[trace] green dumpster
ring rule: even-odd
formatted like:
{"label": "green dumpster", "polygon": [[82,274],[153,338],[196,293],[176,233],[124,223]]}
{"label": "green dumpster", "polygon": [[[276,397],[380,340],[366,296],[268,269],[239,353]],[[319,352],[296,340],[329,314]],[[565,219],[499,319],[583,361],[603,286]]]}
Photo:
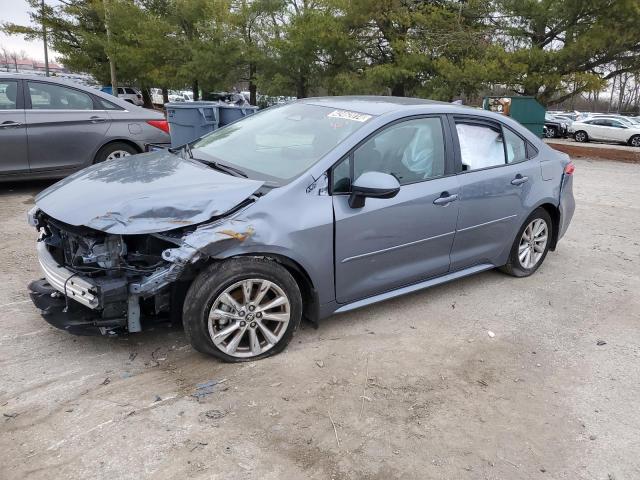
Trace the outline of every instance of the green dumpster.
{"label": "green dumpster", "polygon": [[533,96],[525,96],[503,97],[496,96],[494,97],[484,97],[483,102],[483,109],[492,111],[506,115],[512,118],[520,123],[538,136],[542,138],[544,129],[545,117],[545,109]]}

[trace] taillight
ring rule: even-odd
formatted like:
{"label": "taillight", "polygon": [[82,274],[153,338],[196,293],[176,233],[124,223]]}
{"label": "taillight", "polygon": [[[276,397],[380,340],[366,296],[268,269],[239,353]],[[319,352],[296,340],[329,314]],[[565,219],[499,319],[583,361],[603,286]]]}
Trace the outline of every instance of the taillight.
{"label": "taillight", "polygon": [[573,174],[575,170],[575,165],[572,163],[574,162],[570,162],[565,166],[564,171],[564,173],[568,175],[572,175]]}
{"label": "taillight", "polygon": [[165,120],[148,120],[147,123],[152,126],[161,130],[168,134],[170,133],[169,126],[168,122]]}

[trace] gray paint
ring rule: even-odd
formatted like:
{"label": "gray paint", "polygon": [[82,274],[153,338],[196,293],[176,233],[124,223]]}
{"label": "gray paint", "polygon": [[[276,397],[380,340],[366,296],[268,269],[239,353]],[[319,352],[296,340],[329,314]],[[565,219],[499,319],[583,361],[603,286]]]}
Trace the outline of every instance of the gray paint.
{"label": "gray paint", "polygon": [[[211,178],[214,183],[220,181],[220,190],[209,194],[212,203],[203,202],[206,188],[191,196],[188,181],[168,167],[164,179],[150,182],[152,193],[149,201],[139,202],[138,188],[144,189],[145,170],[115,174],[121,179],[112,186],[102,177],[113,169],[90,169],[52,187],[36,201],[37,207],[54,216],[63,214],[65,221],[76,225],[90,223],[95,228],[106,231],[117,228],[115,223],[101,224],[91,220],[108,214],[113,209],[108,200],[117,198],[130,209],[120,219],[130,225],[120,232],[151,231],[154,223],[151,207],[178,203],[184,212],[174,217],[198,223],[206,215],[215,215],[248,198],[252,203],[229,216],[202,223],[176,241],[177,245],[162,254],[168,266],[154,274],[161,286],[177,279],[185,266],[207,258],[224,259],[239,255],[259,255],[285,259],[298,265],[310,278],[317,296],[320,317],[349,309],[344,305],[359,306],[505,263],[516,232],[526,217],[540,204],[549,203],[560,212],[561,233],[565,231],[574,209],[570,178],[562,174],[569,158],[547,146],[517,122],[494,113],[447,104],[389,97],[368,98],[339,97],[301,100],[307,102],[376,115],[365,126],[340,144],[298,178],[259,197],[254,194],[259,186],[254,182],[216,173]],[[508,125],[537,148],[539,155],[520,163],[462,173],[455,148],[448,151],[448,176],[403,186],[393,199],[367,198],[364,208],[354,209],[348,206],[348,195],[329,195],[327,171],[358,144],[381,127],[404,117],[435,114],[444,116],[454,114],[488,118]],[[95,193],[106,196],[86,208],[78,201],[89,196],[90,174],[103,190],[113,189],[114,193]],[[187,168],[164,152],[138,157],[157,166],[178,163],[177,170]],[[445,193],[456,200],[442,205],[433,202]],[[160,232],[169,226],[159,214],[155,231]],[[137,188],[122,191],[125,177],[131,178]],[[135,286],[135,291],[153,295],[153,288]],[[510,182],[519,175],[528,177],[526,182],[516,185]],[[540,162],[546,162],[544,181]],[[56,191],[65,189],[66,193],[55,198]],[[137,214],[146,219],[138,225]],[[76,195],[74,185],[83,186]],[[448,142],[454,136],[447,130]]]}
{"label": "gray paint", "polygon": [[141,154],[97,164],[69,176],[40,193],[36,198],[36,204],[52,217],[72,225],[82,225],[111,234],[137,234],[166,231],[206,221],[226,213],[257,190],[264,182],[230,176],[212,169],[201,163],[172,154],[167,151]]}
{"label": "gray paint", "polygon": [[[126,141],[142,153],[146,143],[168,143],[170,139],[168,134],[145,122],[149,120],[163,120],[164,116],[159,112],[139,107],[100,91],[60,79],[21,74],[0,73],[0,80],[15,80],[21,83],[27,96],[27,81],[47,83],[68,87],[108,101],[124,110],[76,110],[19,108],[15,110],[0,110],[0,124],[10,120],[21,123],[20,127],[0,128],[0,144],[4,147],[0,158],[0,181],[28,178],[59,178],[92,164],[98,152],[104,145],[117,141]],[[27,97],[23,96],[24,104],[19,106],[28,106]]]}

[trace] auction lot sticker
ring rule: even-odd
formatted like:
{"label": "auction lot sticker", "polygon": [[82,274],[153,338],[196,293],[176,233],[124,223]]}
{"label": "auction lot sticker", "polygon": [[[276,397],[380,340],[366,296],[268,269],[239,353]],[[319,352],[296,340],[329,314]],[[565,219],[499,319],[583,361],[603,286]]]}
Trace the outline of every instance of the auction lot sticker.
{"label": "auction lot sticker", "polygon": [[339,110],[335,110],[326,116],[328,117],[337,118],[350,120],[360,122],[365,122],[371,118],[371,115],[364,114],[356,112],[351,111]]}

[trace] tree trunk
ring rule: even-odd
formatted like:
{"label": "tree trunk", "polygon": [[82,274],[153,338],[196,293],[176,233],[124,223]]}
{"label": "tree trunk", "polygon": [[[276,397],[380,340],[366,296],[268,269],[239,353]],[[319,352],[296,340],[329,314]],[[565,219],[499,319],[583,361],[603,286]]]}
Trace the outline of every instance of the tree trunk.
{"label": "tree trunk", "polygon": [[163,104],[169,103],[168,93],[168,89],[166,87],[162,87],[162,90]]}
{"label": "tree trunk", "polygon": [[391,95],[393,96],[404,97],[405,95],[405,87],[404,83],[397,83],[395,84],[394,84],[391,90]]}
{"label": "tree trunk", "polygon": [[623,109],[623,105],[625,94],[626,87],[628,79],[626,72],[625,74],[620,75],[619,90],[618,99],[617,112],[620,113]]}
{"label": "tree trunk", "polygon": [[613,100],[616,84],[616,76],[614,76],[613,79],[613,83],[611,93],[607,110],[607,113],[610,112],[612,106]]}
{"label": "tree trunk", "polygon": [[307,97],[307,89],[306,82],[305,78],[299,77],[296,83],[296,95],[298,99]]}
{"label": "tree trunk", "polygon": [[199,100],[199,87],[198,80],[194,80],[192,85],[193,99],[195,101]]}
{"label": "tree trunk", "polygon": [[257,104],[257,87],[255,83],[256,65],[252,61],[249,65],[249,89],[250,97],[249,102],[252,106]]}
{"label": "tree trunk", "polygon": [[149,89],[145,87],[144,87],[140,89],[143,97],[144,107],[147,108],[153,109],[154,108],[152,100]]}

